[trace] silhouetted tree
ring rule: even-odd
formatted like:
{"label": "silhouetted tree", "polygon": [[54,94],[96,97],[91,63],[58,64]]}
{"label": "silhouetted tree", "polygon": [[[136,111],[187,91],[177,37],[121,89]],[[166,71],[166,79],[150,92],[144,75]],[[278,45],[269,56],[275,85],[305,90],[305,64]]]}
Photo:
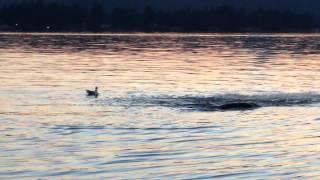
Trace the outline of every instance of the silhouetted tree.
{"label": "silhouetted tree", "polygon": [[92,5],[91,9],[89,11],[88,25],[88,29],[94,31],[101,31],[101,27],[106,17],[105,16],[105,11],[103,7],[101,2],[99,1],[95,1]]}
{"label": "silhouetted tree", "polygon": [[154,22],[154,18],[155,14],[153,10],[150,6],[146,6],[144,10],[143,17],[143,26],[145,30],[149,31]]}

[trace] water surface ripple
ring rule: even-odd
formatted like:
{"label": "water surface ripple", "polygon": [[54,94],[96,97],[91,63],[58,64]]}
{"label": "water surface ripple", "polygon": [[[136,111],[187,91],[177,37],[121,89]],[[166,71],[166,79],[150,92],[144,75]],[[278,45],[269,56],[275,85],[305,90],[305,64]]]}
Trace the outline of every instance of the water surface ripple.
{"label": "water surface ripple", "polygon": [[[105,179],[210,179],[214,178],[237,179],[260,179],[319,178],[320,174],[319,158],[320,136],[320,85],[317,81],[320,76],[320,36],[316,34],[129,34],[38,34],[34,33],[20,34],[1,33],[0,38],[0,160],[0,179]],[[201,107],[209,103],[219,105],[232,102],[251,102],[259,104],[262,108],[246,111],[202,111]],[[84,90],[98,85],[102,96],[96,99],[86,97]]]}

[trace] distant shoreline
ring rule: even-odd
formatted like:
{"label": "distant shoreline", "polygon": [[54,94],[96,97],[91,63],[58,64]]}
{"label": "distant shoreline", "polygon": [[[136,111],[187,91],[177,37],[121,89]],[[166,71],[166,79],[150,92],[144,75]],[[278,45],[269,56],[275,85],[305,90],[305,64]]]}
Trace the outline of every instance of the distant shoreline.
{"label": "distant shoreline", "polygon": [[115,8],[109,11],[98,1],[87,7],[69,4],[47,2],[40,0],[38,1],[27,1],[24,3],[16,3],[6,6],[7,5],[0,6],[0,31],[19,32],[89,32],[100,33],[104,32],[117,33],[121,32],[132,33],[136,32],[155,33],[168,33],[172,32],[177,33],[309,33],[320,32],[320,21],[314,13],[302,12],[298,12],[289,10],[269,9],[259,9],[251,11],[226,5],[217,6],[200,9],[196,9],[184,8],[178,11],[162,11],[149,5],[140,11],[129,8]]}
{"label": "distant shoreline", "polygon": [[201,34],[205,35],[206,34],[210,35],[219,34],[239,34],[243,35],[250,34],[248,35],[261,34],[267,34],[265,35],[272,34],[320,34],[320,31],[279,31],[275,32],[267,31],[251,31],[253,32],[247,31],[226,32],[211,32],[191,31],[154,31],[150,32],[140,31],[103,31],[99,32],[85,31],[1,31],[0,29],[0,34]]}

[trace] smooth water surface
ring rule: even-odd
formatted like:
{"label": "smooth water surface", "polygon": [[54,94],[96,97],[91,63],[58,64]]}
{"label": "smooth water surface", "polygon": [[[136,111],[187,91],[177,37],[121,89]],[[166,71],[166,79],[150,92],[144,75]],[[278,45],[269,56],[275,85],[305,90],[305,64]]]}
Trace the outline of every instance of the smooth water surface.
{"label": "smooth water surface", "polygon": [[[63,179],[94,179],[105,178],[128,179],[174,179],[241,178],[245,179],[312,178],[320,177],[320,82],[320,35],[292,34],[243,35],[231,34],[37,34],[0,34],[0,179],[18,178]],[[203,109],[206,104],[222,105],[231,102],[254,102],[262,108],[245,111],[223,111]],[[84,91],[88,88],[92,89],[98,85],[101,95],[97,98],[87,97]]]}

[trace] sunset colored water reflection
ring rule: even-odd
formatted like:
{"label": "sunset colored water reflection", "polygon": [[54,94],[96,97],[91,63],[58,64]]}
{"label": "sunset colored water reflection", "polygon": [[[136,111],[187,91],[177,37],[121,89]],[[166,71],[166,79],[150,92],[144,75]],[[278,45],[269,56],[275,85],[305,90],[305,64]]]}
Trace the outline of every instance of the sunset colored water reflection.
{"label": "sunset colored water reflection", "polygon": [[[61,179],[121,178],[127,179],[148,178],[180,179],[197,178],[277,178],[318,177],[320,168],[317,161],[319,159],[320,99],[318,77],[320,77],[320,36],[300,34],[166,34],[34,34],[0,34],[0,121],[0,178],[56,178]],[[204,101],[219,104],[231,101],[245,101],[256,102],[261,108],[248,111],[202,111],[196,107]],[[99,85],[101,96],[97,98],[87,98],[84,92],[88,88],[92,89]]]}

